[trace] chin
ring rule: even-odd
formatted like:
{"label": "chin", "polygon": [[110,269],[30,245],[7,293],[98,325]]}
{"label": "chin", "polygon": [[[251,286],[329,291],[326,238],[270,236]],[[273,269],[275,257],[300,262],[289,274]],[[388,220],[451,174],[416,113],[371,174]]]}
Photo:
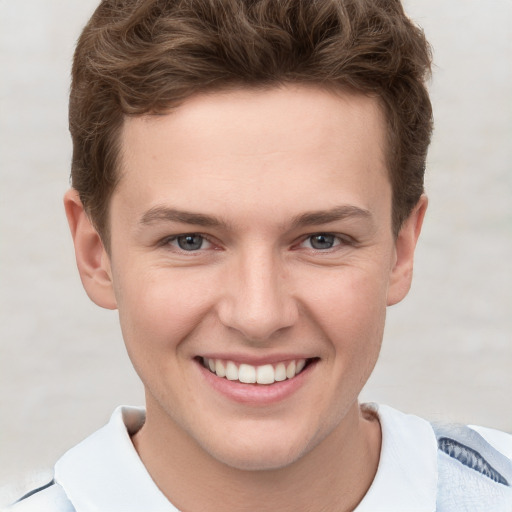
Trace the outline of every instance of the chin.
{"label": "chin", "polygon": [[[203,447],[216,460],[232,468],[245,471],[266,471],[277,470],[292,465],[311,449],[315,444],[307,436],[289,435],[294,430],[282,429],[280,433],[276,432],[268,432],[266,436],[261,431],[251,436],[247,432],[242,436],[227,436],[222,441],[222,445],[213,441],[212,445]],[[223,443],[229,438],[229,446]]]}
{"label": "chin", "polygon": [[258,449],[242,452],[241,450],[233,451],[226,453],[210,454],[220,462],[234,469],[245,471],[268,471],[277,470],[289,466],[295,462],[300,458],[301,454],[297,453],[287,452],[281,453],[282,450],[265,450]]}

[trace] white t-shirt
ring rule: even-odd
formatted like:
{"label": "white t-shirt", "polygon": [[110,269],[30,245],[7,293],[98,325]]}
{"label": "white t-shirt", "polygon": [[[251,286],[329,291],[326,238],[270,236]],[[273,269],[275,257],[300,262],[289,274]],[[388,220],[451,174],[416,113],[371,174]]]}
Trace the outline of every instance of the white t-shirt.
{"label": "white t-shirt", "polygon": [[[382,446],[377,474],[368,492],[354,512],[512,512],[512,435],[487,429],[459,427],[434,427],[428,422],[416,416],[404,414],[386,406],[366,405],[378,415],[382,431]],[[151,478],[133,446],[130,437],[141,428],[145,418],[144,408],[120,407],[115,410],[109,423],[101,429],[67,452],[56,464],[54,480],[15,504],[10,510],[16,512],[178,512],[161,492]],[[478,430],[497,450],[493,450],[476,431]]]}

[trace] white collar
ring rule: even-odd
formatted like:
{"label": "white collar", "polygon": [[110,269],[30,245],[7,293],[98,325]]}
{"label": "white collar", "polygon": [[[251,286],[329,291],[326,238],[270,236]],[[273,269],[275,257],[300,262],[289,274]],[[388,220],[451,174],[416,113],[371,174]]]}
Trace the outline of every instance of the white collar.
{"label": "white collar", "polygon": [[[107,425],[67,452],[55,465],[55,479],[62,487],[78,512],[102,511],[117,512],[139,512],[146,509],[155,512],[178,512],[162,493],[151,478],[131,442],[130,435],[140,429],[145,419],[144,408],[118,407]],[[389,407],[372,405],[372,409],[378,414],[382,431],[382,447],[378,470],[369,492],[354,512],[434,512],[436,507],[437,477],[437,445],[434,433],[429,423],[418,417],[404,414]]]}
{"label": "white collar", "polygon": [[62,486],[77,512],[105,511],[112,512],[138,512],[142,511],[161,512],[177,512],[176,508],[172,505],[154,483],[138,455],[130,439],[130,434],[140,429],[145,419],[145,412],[143,408],[125,407],[118,407],[114,412],[109,423],[66,453],[55,465],[55,481]]}
{"label": "white collar", "polygon": [[355,512],[434,512],[436,507],[438,471],[437,466],[437,443],[435,435],[430,423],[416,416],[404,414],[390,407],[383,405],[370,404],[365,406],[377,413],[381,425],[382,435],[382,444],[379,464],[376,476],[369,490]]}

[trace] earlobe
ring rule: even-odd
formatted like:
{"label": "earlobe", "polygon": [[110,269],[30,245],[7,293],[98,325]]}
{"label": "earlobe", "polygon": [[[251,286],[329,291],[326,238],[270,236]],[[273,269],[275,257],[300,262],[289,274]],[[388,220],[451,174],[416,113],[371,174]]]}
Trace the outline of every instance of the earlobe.
{"label": "earlobe", "polygon": [[82,283],[87,294],[94,303],[106,309],[116,309],[117,306],[113,287],[109,256],[106,252],[100,236],[88,218],[76,189],[69,189],[64,196],[64,205],[73,240],[77,265]]}
{"label": "earlobe", "polygon": [[407,294],[411,286],[413,271],[414,255],[416,244],[420,234],[423,221],[428,203],[428,198],[423,194],[417,204],[401,228],[395,243],[395,250],[396,258],[391,273],[388,290],[387,305],[390,306],[400,302]]}

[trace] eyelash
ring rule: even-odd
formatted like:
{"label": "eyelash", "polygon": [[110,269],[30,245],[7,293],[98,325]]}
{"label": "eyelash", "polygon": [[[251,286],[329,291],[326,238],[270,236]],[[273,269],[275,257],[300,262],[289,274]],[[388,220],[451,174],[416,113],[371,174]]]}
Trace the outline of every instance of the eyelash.
{"label": "eyelash", "polygon": [[[310,243],[310,247],[302,247],[308,250],[325,253],[335,250],[340,246],[347,246],[355,245],[355,241],[351,238],[345,235],[341,235],[327,232],[319,232],[317,233],[309,234],[301,238],[299,242],[291,248],[299,248],[309,241]],[[159,244],[161,246],[169,246],[171,245],[177,250],[184,253],[196,253],[202,250],[210,249],[210,247],[204,248],[203,246],[205,243],[213,246],[217,245],[207,236],[200,233],[183,233],[164,238]],[[185,249],[179,246],[179,239],[193,238],[196,237],[200,237],[201,244],[198,248],[190,250]],[[319,238],[321,237],[332,240],[333,245],[330,247],[318,248],[313,247],[311,242],[315,237]],[[173,246],[172,242],[177,242],[177,244]]]}
{"label": "eyelash", "polygon": [[[302,238],[298,245],[299,247],[308,242],[310,243],[310,247],[305,248],[316,252],[328,252],[336,250],[340,246],[347,246],[354,245],[355,241],[351,238],[345,235],[341,235],[333,233],[327,232],[318,232],[316,233],[310,234]],[[331,247],[317,248],[313,247],[311,243],[313,238],[320,238],[320,237],[332,239],[333,244]]]}
{"label": "eyelash", "polygon": [[[202,246],[205,242],[209,244],[214,245],[214,244],[207,236],[200,233],[184,233],[182,234],[175,235],[168,237],[164,238],[159,245],[163,246],[167,246],[172,245],[172,242],[177,242],[177,246],[173,246],[179,251],[185,253],[191,253],[198,252],[202,249],[204,250]],[[186,238],[189,237],[191,238],[196,237],[201,237],[201,245],[198,249],[192,250],[183,249],[183,248],[179,246],[179,239]]]}

